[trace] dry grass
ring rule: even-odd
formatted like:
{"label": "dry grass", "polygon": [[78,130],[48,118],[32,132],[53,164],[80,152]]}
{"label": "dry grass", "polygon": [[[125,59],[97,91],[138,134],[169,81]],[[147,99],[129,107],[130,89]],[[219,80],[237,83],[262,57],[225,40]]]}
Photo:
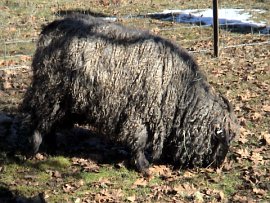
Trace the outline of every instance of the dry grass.
{"label": "dry grass", "polygon": [[[237,201],[241,202],[270,201],[270,195],[270,155],[270,131],[269,127],[270,119],[270,43],[262,45],[237,47],[222,49],[218,59],[214,58],[210,52],[193,53],[196,59],[214,87],[226,95],[233,104],[241,125],[241,134],[233,144],[227,160],[222,168],[215,171],[208,169],[197,169],[186,171],[173,171],[167,166],[156,166],[151,168],[154,175],[148,180],[141,178],[139,174],[123,166],[121,162],[117,162],[106,164],[98,164],[88,157],[102,157],[102,152],[77,153],[52,157],[44,154],[33,160],[23,161],[23,157],[18,154],[10,156],[7,152],[0,149],[0,203],[2,195],[32,197],[42,192],[48,202],[85,202],[89,201],[128,202],[200,201],[215,202]],[[186,25],[149,19],[123,18],[123,16],[133,14],[141,14],[168,9],[203,8],[211,8],[211,1],[184,1],[176,0],[172,1],[110,0],[84,0],[78,1],[58,0],[57,3],[39,0],[31,1],[24,0],[20,1],[8,0],[0,2],[1,27],[0,32],[0,67],[29,65],[35,48],[35,42],[30,40],[37,38],[41,25],[57,17],[61,12],[76,10],[122,17],[118,20],[125,25],[142,29],[148,29],[157,34],[175,41],[190,51],[196,51],[212,49],[212,28],[205,28],[193,27],[185,30]],[[14,114],[30,81],[32,71],[28,68],[0,71],[0,112]],[[222,31],[221,36],[222,46],[269,41],[269,36],[234,33]],[[239,1],[220,1],[221,7],[260,8],[269,9],[270,5],[268,0]],[[264,18],[269,21],[269,11],[265,14],[257,15],[259,19]],[[7,41],[14,42],[15,38],[18,42],[6,44]],[[0,147],[5,145],[1,140]],[[14,57],[7,56],[22,55]]]}

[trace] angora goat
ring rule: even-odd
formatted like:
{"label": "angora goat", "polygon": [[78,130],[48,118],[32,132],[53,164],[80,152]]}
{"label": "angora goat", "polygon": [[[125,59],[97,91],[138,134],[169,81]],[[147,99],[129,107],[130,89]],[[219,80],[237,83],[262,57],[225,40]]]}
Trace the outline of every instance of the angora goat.
{"label": "angora goat", "polygon": [[76,123],[90,125],[100,130],[100,134],[125,145],[131,150],[131,161],[139,172],[147,172],[150,162],[163,161],[182,168],[193,167],[219,166],[223,161],[227,153],[229,145],[237,130],[237,122],[232,109],[227,99],[215,92],[201,72],[192,56],[175,44],[158,36],[152,35],[147,32],[129,29],[115,23],[104,21],[90,16],[76,15],[57,20],[44,27],[40,35],[32,65],[33,71],[33,77],[32,84],[25,96],[21,110],[25,114],[29,115],[25,123],[32,147],[32,152],[37,152],[44,136],[54,136],[54,132],[62,128],[71,127]]}

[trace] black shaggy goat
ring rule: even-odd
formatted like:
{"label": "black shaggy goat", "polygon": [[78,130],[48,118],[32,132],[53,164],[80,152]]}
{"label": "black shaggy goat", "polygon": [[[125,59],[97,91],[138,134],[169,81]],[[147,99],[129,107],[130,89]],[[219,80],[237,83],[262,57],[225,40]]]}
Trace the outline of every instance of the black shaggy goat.
{"label": "black shaggy goat", "polygon": [[182,167],[194,167],[219,166],[223,161],[227,153],[229,145],[237,130],[237,122],[228,100],[214,91],[200,71],[195,61],[187,52],[171,42],[162,38],[145,32],[129,29],[117,24],[104,21],[91,16],[71,16],[52,22],[44,28],[40,35],[32,65],[33,71],[33,81],[23,101],[22,112],[29,115],[24,122],[27,127],[31,142],[33,151],[37,152],[44,136],[52,136],[55,131],[62,128],[71,127],[76,123],[81,124],[88,124],[100,130],[102,134],[114,141],[120,142],[129,147],[132,153],[132,162],[139,171],[146,172],[149,165],[149,161],[153,162],[161,159],[176,166]]}

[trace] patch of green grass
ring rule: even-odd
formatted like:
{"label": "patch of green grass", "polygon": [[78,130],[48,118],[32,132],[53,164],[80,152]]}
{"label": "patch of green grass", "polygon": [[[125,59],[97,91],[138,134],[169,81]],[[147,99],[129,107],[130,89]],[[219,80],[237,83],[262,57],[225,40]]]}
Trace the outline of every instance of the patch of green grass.
{"label": "patch of green grass", "polygon": [[253,122],[251,121],[246,121],[246,127],[249,129],[253,129],[255,126]]}
{"label": "patch of green grass", "polygon": [[114,181],[119,182],[121,182],[126,185],[129,185],[134,182],[131,182],[137,179],[135,178],[138,178],[138,174],[134,171],[130,171],[127,169],[126,168],[116,169],[108,167],[101,167],[98,173],[94,173],[82,172],[80,175],[81,177],[87,184],[97,181],[102,178],[107,178]]}
{"label": "patch of green grass", "polygon": [[[108,184],[112,183],[111,188],[120,189],[121,189],[126,197],[134,195],[139,195],[139,196],[148,194],[151,190],[150,189],[151,186],[156,185],[162,184],[162,180],[160,178],[156,177],[152,178],[146,185],[138,186],[134,185],[135,181],[141,178],[137,172],[130,170],[126,168],[117,169],[109,167],[102,167],[98,173],[94,173],[82,172],[79,176],[85,181],[86,185],[91,186],[95,185],[95,183],[101,184],[98,189],[95,186],[91,189],[98,191],[99,189],[106,188],[106,181],[110,182]],[[101,183],[104,181],[104,185]]]}
{"label": "patch of green grass", "polygon": [[237,187],[242,184],[242,180],[240,179],[239,178],[240,174],[236,171],[232,172],[234,173],[227,173],[222,176],[222,181],[221,181],[218,183],[214,183],[209,187],[212,187],[214,189],[222,190],[227,197],[231,196],[233,194],[237,191]]}
{"label": "patch of green grass", "polygon": [[[39,161],[31,160],[24,162],[14,160],[0,154],[0,161],[3,167],[0,172],[0,183],[4,183],[9,190],[16,191],[24,196],[32,196],[47,190],[50,192],[48,202],[60,202],[75,201],[76,197],[84,198],[90,194],[94,194],[104,190],[110,191],[120,189],[124,196],[122,200],[134,195],[142,199],[153,191],[153,186],[170,186],[187,183],[193,184],[200,193],[209,188],[222,191],[229,200],[236,193],[239,186],[244,194],[254,200],[259,196],[252,196],[252,189],[247,189],[242,186],[244,180],[241,173],[242,169],[255,165],[251,160],[245,159],[235,162],[235,157],[231,159],[234,163],[233,168],[229,173],[225,172],[221,174],[209,173],[210,179],[204,173],[196,172],[195,176],[188,178],[180,175],[174,182],[169,182],[156,176],[143,186],[134,186],[134,182],[141,178],[139,174],[132,170],[124,168],[117,169],[109,165],[101,165],[99,173],[89,172],[73,172],[69,158],[58,156]],[[37,37],[43,24],[47,23],[56,18],[59,11],[77,10],[98,12],[112,16],[122,17],[120,22],[130,27],[148,29],[166,38],[171,39],[186,48],[193,48],[198,50],[211,48],[211,40],[207,41],[201,39],[212,36],[212,28],[200,28],[195,26],[185,30],[186,25],[150,19],[123,18],[127,15],[135,15],[161,11],[167,9],[208,8],[212,6],[211,1],[164,1],[160,0],[154,1],[147,1],[135,0],[131,2],[124,0],[117,4],[110,1],[109,5],[103,5],[102,1],[90,0],[73,1],[69,0],[62,0],[47,2],[43,0],[30,1],[26,0],[17,1],[16,0],[0,1],[0,15],[2,28],[0,32],[0,46],[4,49],[0,50],[0,61],[7,51],[7,55],[22,54],[32,55],[35,48],[35,43],[28,40]],[[230,91],[230,99],[234,98],[235,104],[241,105],[241,116],[247,120],[245,127],[253,134],[247,136],[248,142],[240,145],[238,141],[232,144],[234,148],[247,148],[251,152],[254,147],[260,147],[258,135],[262,131],[268,131],[270,120],[268,114],[262,112],[262,102],[267,103],[269,92],[258,86],[262,82],[269,84],[269,74],[261,69],[269,64],[268,45],[250,49],[244,48],[221,49],[222,56],[216,60],[211,59],[211,55],[197,54],[201,68],[207,73],[208,80],[224,94]],[[262,0],[258,0],[247,3],[243,0],[235,1],[229,0],[221,2],[220,6],[224,8],[261,8],[270,9],[270,5]],[[222,31],[221,41],[225,46],[240,43],[239,39],[243,39],[243,43],[256,40],[242,34]],[[11,112],[10,108],[18,104],[18,99],[14,100],[12,95],[3,99],[0,109],[7,109]],[[85,182],[73,192],[68,193],[63,190],[64,184],[75,184],[81,179]],[[244,102],[237,99],[237,95],[246,95],[246,90],[258,93],[258,96]],[[246,105],[254,111],[261,113],[263,117],[258,123],[249,119],[252,112],[242,107]],[[269,12],[261,14],[256,13],[258,21],[262,17],[269,22]],[[26,63],[22,58],[8,58],[18,65]],[[24,42],[9,44],[4,48],[6,40],[11,41],[17,39]],[[51,172],[56,170],[60,172],[61,178],[54,177]],[[267,171],[270,166],[264,165],[259,165],[261,171]],[[218,76],[214,71],[218,69],[228,71]],[[254,76],[254,79],[248,80],[243,79],[246,75]],[[267,191],[267,195],[262,198],[266,200],[270,198],[270,191]],[[268,154],[269,148],[260,155]],[[167,198],[167,193],[160,193]],[[259,182],[267,183],[267,179]],[[260,35],[260,41],[264,40]]]}
{"label": "patch of green grass", "polygon": [[20,184],[17,187],[16,185],[16,189],[17,193],[18,193],[26,197],[30,197],[41,192],[43,189],[43,187],[38,186],[34,185]]}
{"label": "patch of green grass", "polygon": [[45,183],[50,180],[51,175],[48,173],[44,172],[40,172],[38,173],[37,174],[36,181],[41,183]]}
{"label": "patch of green grass", "polygon": [[49,170],[54,170],[65,171],[71,164],[70,160],[67,158],[62,156],[59,156],[55,157],[50,157],[47,159],[43,161],[36,161],[35,163],[31,162],[28,162],[29,165],[33,167],[42,171]]}
{"label": "patch of green grass", "polygon": [[46,184],[50,179],[50,175],[47,173],[43,172],[39,172],[28,169],[30,168],[26,165],[28,164],[9,163],[11,164],[6,164],[4,169],[0,174],[0,182],[5,184],[7,185],[9,190],[14,191],[19,194],[24,196],[29,197],[42,191],[46,188]]}
{"label": "patch of green grass", "polygon": [[15,164],[6,164],[4,169],[0,174],[0,182],[9,183],[11,183],[14,179],[14,177],[16,173],[19,168],[20,168],[21,170],[22,166]]}

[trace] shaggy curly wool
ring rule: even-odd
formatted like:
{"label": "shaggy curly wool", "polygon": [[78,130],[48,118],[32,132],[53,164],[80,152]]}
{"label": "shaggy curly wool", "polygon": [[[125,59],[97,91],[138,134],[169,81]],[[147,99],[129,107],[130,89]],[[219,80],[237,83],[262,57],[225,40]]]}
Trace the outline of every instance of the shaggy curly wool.
{"label": "shaggy curly wool", "polygon": [[171,42],[160,37],[141,31],[129,29],[117,24],[101,20],[90,16],[76,15],[57,20],[44,27],[38,42],[32,65],[33,71],[33,82],[24,99],[22,112],[30,115],[28,125],[33,151],[37,152],[44,136],[52,135],[56,130],[67,126],[72,127],[75,123],[91,125],[100,130],[100,134],[127,145],[132,151],[132,161],[139,171],[146,172],[150,162],[164,160],[178,167],[203,167],[211,165],[216,167],[221,164],[228,151],[229,145],[237,130],[237,122],[227,99],[214,91],[198,68],[194,59],[184,50]]}

